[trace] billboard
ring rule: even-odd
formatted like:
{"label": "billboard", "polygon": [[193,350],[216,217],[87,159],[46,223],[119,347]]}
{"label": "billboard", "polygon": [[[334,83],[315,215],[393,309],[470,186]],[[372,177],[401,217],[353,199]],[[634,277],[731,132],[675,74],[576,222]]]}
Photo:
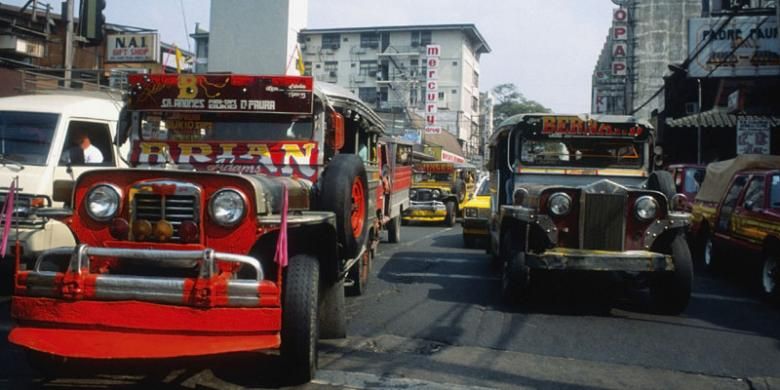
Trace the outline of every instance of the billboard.
{"label": "billboard", "polygon": [[441,128],[437,122],[438,100],[438,72],[440,60],[440,45],[427,45],[426,49],[427,57],[426,61],[427,65],[426,84],[425,115],[426,120],[425,131],[426,134],[436,134],[441,133]]}
{"label": "billboard", "polygon": [[721,20],[716,18],[693,18],[689,20],[688,48],[691,55],[709,40],[711,40],[689,66],[688,77],[739,77],[776,76],[780,75],[780,43],[778,39],[778,25],[776,16],[756,15],[758,16],[736,16],[720,30]]}

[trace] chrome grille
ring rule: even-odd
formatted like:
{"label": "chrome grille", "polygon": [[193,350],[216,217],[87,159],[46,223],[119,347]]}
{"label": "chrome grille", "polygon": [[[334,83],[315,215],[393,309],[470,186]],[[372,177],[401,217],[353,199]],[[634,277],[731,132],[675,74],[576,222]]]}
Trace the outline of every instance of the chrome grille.
{"label": "chrome grille", "polygon": [[433,199],[433,193],[431,190],[425,189],[421,190],[419,189],[417,190],[416,191],[416,196],[412,199],[410,200],[419,202],[428,201],[432,201]]}
{"label": "chrome grille", "polygon": [[153,223],[164,219],[172,224],[174,229],[172,240],[179,240],[179,227],[183,221],[198,221],[198,201],[196,196],[192,195],[165,195],[142,193],[137,193],[133,199],[134,220],[140,219],[144,219]]}
{"label": "chrome grille", "polygon": [[[14,213],[12,219],[13,222],[22,225],[34,224],[37,222],[43,222],[43,220],[39,218],[30,217],[30,209],[31,201],[34,196],[29,194],[18,194],[17,192],[14,202]],[[8,193],[4,192],[0,194],[0,210],[4,210]],[[47,201],[47,206],[51,206],[50,205]]]}
{"label": "chrome grille", "polygon": [[626,196],[621,194],[601,194],[585,193],[582,215],[583,220],[582,249],[623,251],[625,228],[625,214]]}

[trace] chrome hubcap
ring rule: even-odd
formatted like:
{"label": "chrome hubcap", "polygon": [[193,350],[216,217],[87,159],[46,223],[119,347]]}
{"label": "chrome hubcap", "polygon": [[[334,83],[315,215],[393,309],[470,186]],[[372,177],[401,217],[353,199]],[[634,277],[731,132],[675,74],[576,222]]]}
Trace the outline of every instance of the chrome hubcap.
{"label": "chrome hubcap", "polygon": [[711,239],[707,239],[705,246],[704,255],[704,259],[705,265],[710,266],[712,263],[712,244],[713,246]]}
{"label": "chrome hubcap", "polygon": [[769,294],[774,293],[776,289],[777,279],[777,260],[773,257],[769,257],[765,260],[764,264],[762,276],[762,281],[764,292]]}

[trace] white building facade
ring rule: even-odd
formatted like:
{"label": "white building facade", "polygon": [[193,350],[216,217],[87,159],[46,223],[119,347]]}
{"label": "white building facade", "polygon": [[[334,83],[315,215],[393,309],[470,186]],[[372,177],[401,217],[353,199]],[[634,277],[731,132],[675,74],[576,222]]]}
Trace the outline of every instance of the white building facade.
{"label": "white building facade", "polygon": [[490,47],[473,24],[459,24],[323,29],[303,29],[299,37],[306,74],[314,76],[316,80],[334,83],[349,89],[366,102],[374,105],[376,111],[398,113],[397,118],[406,118],[406,122],[395,120],[387,126],[389,131],[400,134],[411,125],[413,114],[425,117],[426,46],[432,44],[441,48],[438,72],[437,126],[455,135],[458,139],[468,157],[478,155],[480,147],[480,120],[479,61],[481,55],[490,52]]}

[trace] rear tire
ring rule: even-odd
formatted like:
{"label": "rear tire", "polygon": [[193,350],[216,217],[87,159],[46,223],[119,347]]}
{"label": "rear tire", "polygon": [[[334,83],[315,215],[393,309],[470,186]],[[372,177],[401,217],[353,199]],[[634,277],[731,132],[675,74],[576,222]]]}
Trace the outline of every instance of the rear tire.
{"label": "rear tire", "polygon": [[317,367],[317,344],[319,337],[319,323],[318,319],[319,299],[319,264],[316,258],[306,255],[296,255],[291,258],[285,272],[283,299],[282,328],[281,332],[282,340],[280,356],[288,374],[291,380],[298,384],[309,382],[313,377]]}
{"label": "rear tire", "polygon": [[661,313],[672,315],[677,315],[683,312],[687,307],[689,302],[692,289],[693,279],[693,266],[689,249],[683,237],[680,233],[672,241],[667,248],[663,248],[660,252],[672,255],[673,261],[675,268],[674,272],[663,272],[656,275],[651,279],[650,288],[651,299],[654,307]]}
{"label": "rear tire", "polygon": [[450,201],[446,203],[446,207],[447,213],[445,218],[445,222],[446,226],[451,227],[455,225],[456,221],[456,210],[455,203],[451,201]]}
{"label": "rear tire", "polygon": [[401,230],[401,217],[400,215],[391,219],[389,222],[387,231],[388,233],[388,241],[391,243],[399,243],[401,240],[400,232]]}
{"label": "rear tire", "polygon": [[329,163],[320,180],[320,209],[332,211],[336,214],[337,229],[339,240],[343,248],[343,258],[355,258],[366,241],[369,225],[368,219],[369,211],[369,190],[365,168],[362,161],[358,156],[350,154],[337,154]]}
{"label": "rear tire", "polygon": [[365,293],[369,280],[370,265],[372,258],[371,250],[367,249],[360,260],[355,263],[348,273],[348,277],[353,283],[345,288],[345,293],[349,296],[360,296]]}
{"label": "rear tire", "polygon": [[339,279],[338,281],[322,288],[320,295],[321,299],[319,307],[320,339],[338,339],[346,337],[346,319],[345,300],[344,279]]}

